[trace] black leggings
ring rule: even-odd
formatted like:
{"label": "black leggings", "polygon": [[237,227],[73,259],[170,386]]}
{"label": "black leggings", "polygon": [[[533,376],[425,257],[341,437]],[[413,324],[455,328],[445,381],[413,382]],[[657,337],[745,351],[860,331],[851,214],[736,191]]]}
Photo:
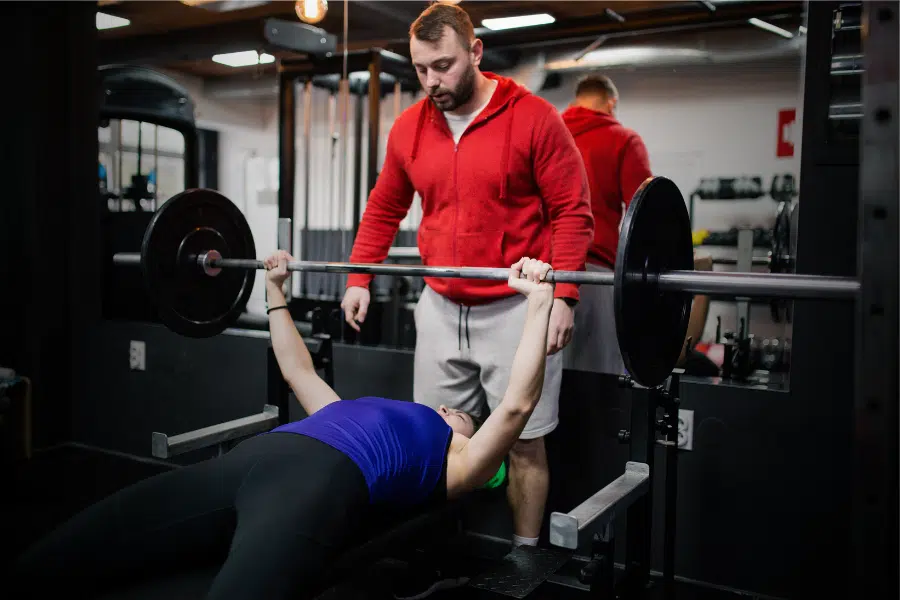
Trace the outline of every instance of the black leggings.
{"label": "black leggings", "polygon": [[301,435],[283,432],[260,435],[244,441],[224,456],[155,476],[122,490],[79,513],[21,556],[14,573],[22,578],[18,592],[37,598],[53,597],[53,592],[64,592],[66,598],[87,598],[137,579],[217,561],[221,566],[208,592],[208,599],[267,599],[304,597],[348,542],[367,514],[369,492],[361,472],[349,458],[327,445]]}

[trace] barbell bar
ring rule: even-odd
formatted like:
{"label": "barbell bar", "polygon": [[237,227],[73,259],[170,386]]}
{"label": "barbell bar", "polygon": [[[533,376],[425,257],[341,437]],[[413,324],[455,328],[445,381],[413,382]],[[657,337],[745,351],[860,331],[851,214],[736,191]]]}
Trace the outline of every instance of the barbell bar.
{"label": "barbell bar", "polygon": [[[689,270],[663,272],[646,278],[641,274],[630,275],[664,291],[676,291],[715,296],[758,297],[773,297],[791,299],[840,299],[853,298],[859,291],[861,284],[854,278],[809,275],[783,274],[727,273]],[[311,261],[292,261],[287,264],[287,270],[300,272],[353,273],[377,275],[490,280],[506,281],[511,273],[508,268],[451,267]],[[547,280],[554,283],[568,283],[590,285],[614,285],[614,272],[600,272],[551,270]],[[217,257],[204,253],[196,257],[198,266],[212,276],[212,269],[236,269],[265,270],[264,262],[256,259],[233,259]],[[123,254],[114,255],[114,262],[121,265],[140,263],[140,254]]]}
{"label": "barbell bar", "polygon": [[[617,339],[626,367],[634,380],[645,387],[657,387],[668,377],[682,352],[693,295],[799,299],[854,300],[861,286],[855,278],[796,274],[728,273],[693,270],[693,244],[686,204],[675,183],[664,177],[652,177],[639,186],[623,218],[614,272],[552,270],[549,281],[587,285],[612,285],[614,289]],[[140,253],[117,253],[112,257],[114,265],[142,267],[144,281],[163,323],[177,333],[191,337],[207,337],[218,334],[234,323],[243,311],[252,290],[255,271],[266,268],[256,255],[252,234],[243,213],[226,198],[214,190],[198,189],[175,194],[158,209],[145,230]],[[373,264],[338,262],[291,261],[286,268],[296,271],[507,281],[510,268],[451,266]]]}

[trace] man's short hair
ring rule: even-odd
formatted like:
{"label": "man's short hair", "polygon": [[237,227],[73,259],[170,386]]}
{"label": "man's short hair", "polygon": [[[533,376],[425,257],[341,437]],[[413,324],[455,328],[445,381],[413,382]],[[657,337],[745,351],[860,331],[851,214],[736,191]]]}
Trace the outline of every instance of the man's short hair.
{"label": "man's short hair", "polygon": [[592,96],[601,96],[605,98],[618,98],[618,91],[610,78],[603,75],[592,74],[586,76],[579,80],[575,92],[575,97]]}
{"label": "man's short hair", "polygon": [[411,26],[409,32],[410,38],[414,37],[422,41],[434,43],[438,42],[442,37],[446,26],[450,27],[456,34],[462,46],[468,49],[475,38],[473,24],[467,12],[455,5],[436,2],[424,10]]}

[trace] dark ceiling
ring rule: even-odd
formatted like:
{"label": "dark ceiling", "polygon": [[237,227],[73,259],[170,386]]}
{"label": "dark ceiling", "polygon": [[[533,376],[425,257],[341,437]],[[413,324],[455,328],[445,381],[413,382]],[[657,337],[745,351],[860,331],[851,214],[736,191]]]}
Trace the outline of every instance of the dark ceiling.
{"label": "dark ceiling", "polygon": [[[212,54],[256,49],[264,50],[278,57],[303,57],[267,44],[262,32],[265,19],[273,17],[299,23],[292,1],[251,2],[249,7],[241,7],[239,2],[210,2],[207,8],[175,1],[157,2],[129,2],[102,0],[97,4],[100,11],[129,19],[131,24],[126,27],[99,31],[101,63],[135,63],[158,66],[206,78],[215,78],[274,72],[274,64],[236,68],[213,63]],[[501,31],[478,32],[487,50],[484,68],[501,69],[513,66],[524,48],[563,43],[589,43],[601,35],[633,31],[691,27],[704,28],[747,25],[747,18],[756,17],[776,22],[788,20],[796,27],[803,12],[803,2],[718,0],[706,1],[486,1],[464,0],[458,4],[468,11],[477,29],[485,18],[549,12],[557,20],[552,24]],[[429,1],[354,0],[348,3],[348,49],[381,48],[408,55],[407,32],[410,24]],[[343,51],[344,1],[330,0],[325,19],[316,25],[337,37],[339,51]],[[236,10],[211,10],[224,5],[239,6]]]}

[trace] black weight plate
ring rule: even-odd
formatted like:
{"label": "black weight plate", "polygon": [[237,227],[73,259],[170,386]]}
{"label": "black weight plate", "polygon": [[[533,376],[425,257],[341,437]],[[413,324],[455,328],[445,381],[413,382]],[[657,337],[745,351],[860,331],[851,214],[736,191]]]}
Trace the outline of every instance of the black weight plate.
{"label": "black weight plate", "polygon": [[622,222],[615,269],[615,306],[617,338],[627,371],[638,384],[653,388],[663,383],[675,368],[685,340],[693,294],[684,292],[660,291],[655,284],[655,275],[668,270],[693,270],[693,249],[690,220],[682,194],[671,180],[655,176],[645,181],[635,194]]}
{"label": "black weight plate", "polygon": [[251,230],[242,212],[224,196],[212,190],[196,189],[182,192],[169,199],[156,211],[145,232],[142,245],[142,266],[145,282],[151,298],[158,309],[161,322],[178,334],[195,338],[212,337],[232,325],[243,311],[251,294],[256,270],[236,269],[222,269],[217,276],[206,275],[196,262],[196,256],[210,250],[217,250],[223,258],[257,258]]}

